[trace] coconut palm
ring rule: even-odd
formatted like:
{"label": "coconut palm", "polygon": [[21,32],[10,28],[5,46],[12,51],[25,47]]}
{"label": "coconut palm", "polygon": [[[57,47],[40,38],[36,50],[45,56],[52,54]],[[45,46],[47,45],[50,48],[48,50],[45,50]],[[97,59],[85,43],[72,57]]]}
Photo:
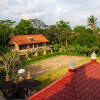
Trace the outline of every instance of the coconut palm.
{"label": "coconut palm", "polygon": [[88,25],[89,27],[90,25],[91,29],[95,29],[96,28],[97,18],[95,18],[92,14],[89,18],[88,16]]}

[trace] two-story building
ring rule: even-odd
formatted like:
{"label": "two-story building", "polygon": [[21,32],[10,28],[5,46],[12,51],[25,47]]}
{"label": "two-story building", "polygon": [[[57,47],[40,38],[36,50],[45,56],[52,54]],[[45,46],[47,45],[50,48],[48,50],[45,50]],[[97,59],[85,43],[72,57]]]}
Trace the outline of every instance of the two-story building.
{"label": "two-story building", "polygon": [[9,39],[8,45],[11,50],[15,50],[21,54],[22,55],[23,55],[30,51],[31,52],[33,52],[36,57],[38,54],[37,55],[38,51],[44,52],[43,53],[43,55],[44,53],[45,55],[48,50],[52,52],[49,42],[49,40],[47,38],[40,34],[35,34],[37,35],[24,35],[10,36]]}

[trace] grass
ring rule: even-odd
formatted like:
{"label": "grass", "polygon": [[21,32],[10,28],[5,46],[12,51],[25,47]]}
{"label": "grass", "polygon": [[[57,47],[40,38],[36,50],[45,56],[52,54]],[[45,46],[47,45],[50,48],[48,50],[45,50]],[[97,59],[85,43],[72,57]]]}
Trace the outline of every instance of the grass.
{"label": "grass", "polygon": [[[42,89],[50,84],[61,77],[66,73],[68,72],[68,64],[67,66],[63,66],[55,70],[51,71],[50,71],[39,76],[35,78],[37,80],[41,82],[42,84],[38,87],[35,89],[38,91]],[[77,62],[76,65],[77,67],[90,61],[90,58],[88,57],[85,59]],[[100,58],[99,57],[99,59],[100,59]]]}

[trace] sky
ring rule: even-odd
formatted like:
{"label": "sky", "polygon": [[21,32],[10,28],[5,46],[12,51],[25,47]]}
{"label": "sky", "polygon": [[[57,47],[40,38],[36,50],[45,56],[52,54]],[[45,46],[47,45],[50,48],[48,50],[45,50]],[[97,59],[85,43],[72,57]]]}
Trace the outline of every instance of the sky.
{"label": "sky", "polygon": [[93,15],[98,19],[97,22],[100,27],[100,0],[0,0],[0,19],[10,19],[18,21],[21,19],[37,19],[41,20],[48,25],[52,25],[56,24],[57,21],[61,20],[61,19],[65,21],[70,22],[70,25],[73,27],[77,25],[87,25],[87,18],[91,15]]}

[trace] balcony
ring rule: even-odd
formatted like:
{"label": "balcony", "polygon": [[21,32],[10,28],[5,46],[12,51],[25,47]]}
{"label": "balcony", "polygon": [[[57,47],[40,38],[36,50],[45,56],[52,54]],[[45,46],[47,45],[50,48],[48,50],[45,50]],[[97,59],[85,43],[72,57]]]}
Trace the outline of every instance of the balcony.
{"label": "balcony", "polygon": [[45,46],[34,48],[30,48],[24,49],[17,51],[20,53],[33,52],[37,51],[37,50],[41,51],[46,50],[51,50],[52,48],[52,46],[50,44],[49,46]]}

